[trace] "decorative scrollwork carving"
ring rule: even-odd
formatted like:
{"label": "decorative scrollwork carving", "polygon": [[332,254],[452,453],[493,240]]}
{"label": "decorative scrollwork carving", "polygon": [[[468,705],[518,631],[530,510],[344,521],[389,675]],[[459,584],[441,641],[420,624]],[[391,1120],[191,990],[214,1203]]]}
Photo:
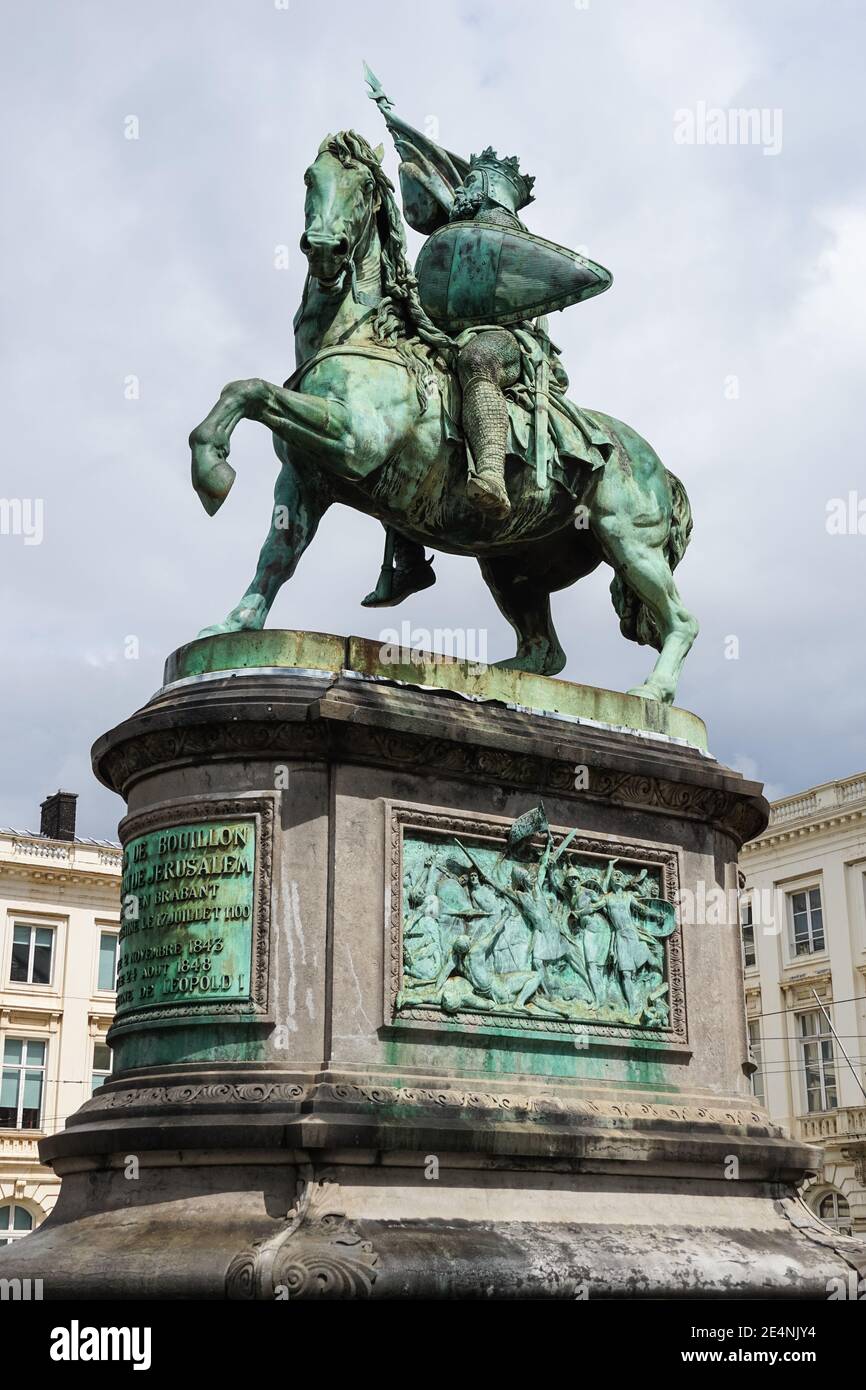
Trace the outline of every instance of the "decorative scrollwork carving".
{"label": "decorative scrollwork carving", "polygon": [[288,1214],[285,1226],[277,1233],[240,1252],[229,1264],[225,1278],[226,1295],[229,1299],[248,1301],[320,1298],[369,1298],[377,1275],[378,1257],[370,1242],[366,1242],[342,1209],[340,1188],[333,1180],[311,1180],[303,1182],[297,1203]]}

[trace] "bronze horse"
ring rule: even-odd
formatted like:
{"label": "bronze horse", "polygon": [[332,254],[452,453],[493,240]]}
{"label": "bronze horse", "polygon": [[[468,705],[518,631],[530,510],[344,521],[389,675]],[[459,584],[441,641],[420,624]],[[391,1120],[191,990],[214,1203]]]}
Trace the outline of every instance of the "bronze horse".
{"label": "bronze horse", "polygon": [[258,378],[231,382],[191,437],[193,486],[210,515],[222,505],[236,475],[228,460],[231,433],[242,419],[255,419],[270,428],[281,465],[275,488],[273,517],[252,582],[225,620],[198,634],[262,628],[280,587],[291,577],[326,508],[340,502],[376,517],[400,535],[434,549],[475,557],[498,606],[517,634],[517,653],[498,665],[556,675],[567,660],[552,624],[549,597],[606,562],[615,570],[611,590],[623,634],[660,651],[653,670],[631,694],[670,703],[699,625],[681,600],[672,573],[688,543],[692,521],[685,489],[644,440],[626,424],[595,411],[591,414],[614,443],[603,465],[589,470],[573,463],[569,487],[550,475],[541,487],[531,469],[515,458],[507,464],[512,511],[504,521],[485,514],[468,496],[466,451],[450,434],[448,341],[424,313],[407,256],[402,219],[377,151],[352,131],[327,137],[306,174],[305,230],[301,243],[310,267],[295,325],[297,370],[283,388]]}

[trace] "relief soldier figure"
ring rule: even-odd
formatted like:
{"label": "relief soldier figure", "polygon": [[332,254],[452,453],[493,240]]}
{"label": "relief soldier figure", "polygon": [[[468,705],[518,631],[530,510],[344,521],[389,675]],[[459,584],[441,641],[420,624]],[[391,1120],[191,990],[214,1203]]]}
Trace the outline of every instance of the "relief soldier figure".
{"label": "relief soldier figure", "polygon": [[594,872],[580,873],[576,868],[570,880],[574,920],[579,925],[585,963],[595,1005],[600,1007],[606,1002],[607,992],[606,968],[610,956],[611,936],[611,926],[607,915],[600,908],[600,900],[602,893],[602,874]]}
{"label": "relief soldier figure", "polygon": [[494,959],[494,947],[504,928],[504,919],[500,918],[493,926],[472,935],[463,935],[455,942],[455,953],[459,968],[457,974],[447,981],[443,989],[442,1005],[451,1012],[460,1008],[480,1008],[484,1010],[495,1007],[523,1009],[541,985],[541,975],[537,970],[529,969],[502,971],[497,969]]}
{"label": "relief soldier figure", "polygon": [[440,901],[434,893],[424,900],[423,906],[410,917],[404,932],[404,964],[406,973],[414,983],[429,984],[437,978],[443,963],[443,954],[440,930]]}
{"label": "relief soldier figure", "polygon": [[639,1018],[651,991],[659,996],[658,986],[662,977],[654,970],[641,976],[642,966],[660,964],[659,940],[676,928],[673,906],[657,897],[658,888],[644,887],[649,881],[644,870],[637,878],[615,867],[617,861],[612,859],[602,880],[596,873],[586,876],[575,903],[575,918],[584,928],[584,950],[596,1004],[601,1004],[606,1000],[609,977],[617,978],[631,1017]]}

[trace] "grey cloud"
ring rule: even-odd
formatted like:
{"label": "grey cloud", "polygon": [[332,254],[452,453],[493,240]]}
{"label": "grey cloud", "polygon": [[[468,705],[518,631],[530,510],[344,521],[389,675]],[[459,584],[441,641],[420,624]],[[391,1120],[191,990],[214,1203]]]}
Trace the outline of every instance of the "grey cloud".
{"label": "grey cloud", "polygon": [[[221,514],[208,520],[189,487],[186,437],[228,379],[256,374],[280,381],[292,367],[291,320],[301,292],[301,173],[326,131],[352,125],[378,141],[381,119],[364,94],[360,60],[366,56],[407,118],[439,117],[441,140],[455,148],[515,150],[538,179],[531,225],[566,244],[585,244],[616,276],[611,293],[553,319],[576,399],[630,421],[686,482],[697,518],[693,542],[681,569],[681,587],[703,626],[681,688],[681,702],[705,716],[716,756],[760,772],[780,792],[864,767],[862,595],[866,537],[827,535],[826,501],[866,487],[861,417],[866,230],[861,83],[864,20],[859,4],[592,1],[585,11],[564,0],[414,6],[335,0],[326,8],[229,0],[137,6],[53,1],[6,15],[3,275],[4,495],[44,498],[45,542],[37,548],[0,536],[5,658],[0,713],[5,749],[0,821],[32,825],[42,796],[61,782],[79,792],[82,830],[112,835],[121,805],[92,782],[89,743],[154,692],[166,653],[227,610],[245,588],[269,514],[275,463],[265,431],[247,424],[235,436],[238,484]],[[384,621],[357,606],[379,566],[380,531],[371,520],[335,508],[273,612],[273,624],[376,636]],[[652,655],[621,640],[602,571],[553,601],[573,679],[623,689],[643,676]],[[437,586],[394,613],[421,628],[487,627],[491,657],[509,654],[511,637],[470,561],[439,557]],[[784,140],[776,158],[754,147],[681,146],[673,141],[675,111],[706,105],[781,108]],[[289,245],[289,270],[274,269],[274,246]],[[139,117],[140,140],[123,139],[123,120]],[[128,375],[139,377],[140,400],[123,398]],[[124,638],[139,638],[139,660],[124,659]],[[739,637],[739,660],[725,660],[725,638]],[[728,377],[738,378],[739,398],[725,398]]]}

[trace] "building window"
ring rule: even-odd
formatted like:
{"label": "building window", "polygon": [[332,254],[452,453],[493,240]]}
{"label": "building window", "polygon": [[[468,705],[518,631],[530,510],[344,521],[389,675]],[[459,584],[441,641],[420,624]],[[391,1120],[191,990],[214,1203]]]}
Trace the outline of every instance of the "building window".
{"label": "building window", "polygon": [[841,1193],[834,1189],[820,1198],[817,1208],[817,1214],[819,1219],[842,1234],[851,1235],[852,1231],[849,1203]]}
{"label": "building window", "polygon": [[743,957],[744,968],[754,967],[756,963],[756,952],[751,899],[741,903],[740,914]]}
{"label": "building window", "polygon": [[9,1203],[0,1206],[0,1246],[5,1245],[30,1233],[33,1228],[33,1216],[28,1210],[19,1204]]}
{"label": "building window", "polygon": [[116,987],[117,959],[118,949],[118,933],[110,931],[102,931],[100,935],[98,973],[97,989],[101,991],[114,991]]}
{"label": "building window", "polygon": [[41,1124],[45,1066],[47,1046],[45,1042],[30,1039],[7,1038],[4,1045],[2,1075],[0,1082],[0,1129],[39,1129]]}
{"label": "building window", "polygon": [[51,984],[55,928],[16,923],[13,928],[13,935],[10,977],[12,982],[45,985]]}
{"label": "building window", "polygon": [[753,1094],[760,1104],[765,1104],[765,1096],[764,1077],[762,1067],[762,1046],[759,1020],[755,1019],[748,1022],[748,1035],[752,1060],[757,1068],[752,1074],[751,1083]]}
{"label": "building window", "polygon": [[812,1010],[798,1015],[798,1019],[808,1112],[816,1112],[834,1109],[838,1105],[832,1035],[821,1010]]}
{"label": "building window", "polygon": [[105,1043],[96,1043],[94,1046],[92,1076],[92,1093],[102,1086],[111,1075],[113,1056],[110,1048]]}
{"label": "building window", "polygon": [[792,951],[795,957],[825,950],[824,928],[820,888],[816,887],[788,894]]}

